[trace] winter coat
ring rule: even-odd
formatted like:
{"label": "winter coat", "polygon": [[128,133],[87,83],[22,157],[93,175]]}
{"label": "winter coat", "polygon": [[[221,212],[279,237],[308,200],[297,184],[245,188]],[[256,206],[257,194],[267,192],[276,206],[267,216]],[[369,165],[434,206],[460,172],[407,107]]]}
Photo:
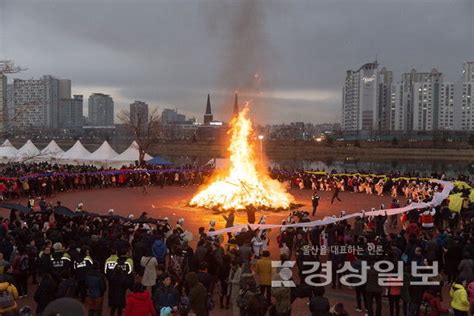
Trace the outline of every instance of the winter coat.
{"label": "winter coat", "polygon": [[188,284],[190,289],[189,294],[189,298],[192,311],[198,316],[208,316],[207,303],[207,293],[206,289],[198,280],[196,273],[190,271],[186,276],[186,281]]}
{"label": "winter coat", "polygon": [[474,281],[473,281],[469,283],[467,291],[468,293],[469,300],[470,300],[472,305],[474,305]]}
{"label": "winter coat", "polygon": [[11,294],[14,300],[14,304],[10,307],[4,308],[5,309],[0,308],[0,315],[2,315],[5,313],[16,310],[17,306],[16,300],[18,299],[18,292],[15,286],[12,284],[8,282],[4,282],[0,283],[0,292],[2,291],[6,291]]}
{"label": "winter coat", "polygon": [[469,301],[468,300],[467,292],[463,285],[454,283],[451,288],[449,293],[452,299],[451,303],[451,307],[456,310],[461,311],[465,311],[465,312],[469,311],[470,305]]}
{"label": "winter coat", "polygon": [[164,263],[167,251],[167,248],[165,243],[163,240],[157,239],[154,243],[152,247],[152,250],[153,254],[157,260],[158,263]]}
{"label": "winter coat", "polygon": [[423,295],[423,301],[424,301],[428,302],[431,308],[431,313],[428,314],[430,315],[422,315],[425,316],[439,316],[440,313],[447,313],[448,309],[447,308],[443,308],[441,301],[441,299],[437,296],[433,295],[429,292],[425,292]]}
{"label": "winter coat", "polygon": [[325,297],[319,296],[315,296],[310,299],[309,308],[312,316],[329,316],[330,306],[329,300]]}
{"label": "winter coat", "polygon": [[36,301],[37,305],[36,314],[41,313],[50,302],[56,299],[56,289],[57,285],[56,284],[52,279],[44,278],[43,278],[34,295],[34,300]]}
{"label": "winter coat", "polygon": [[169,307],[173,308],[173,307],[178,305],[179,301],[179,294],[176,288],[172,286],[166,286],[162,284],[160,287],[158,287],[153,296],[153,300],[154,306],[157,312],[162,311],[160,310],[164,307]]}
{"label": "winter coat", "polygon": [[150,293],[146,291],[142,292],[134,292],[130,293],[127,297],[126,306],[124,316],[156,316],[157,314],[153,305],[152,301],[150,297]]}
{"label": "winter coat", "polygon": [[243,268],[239,267],[234,271],[232,269],[229,275],[230,282],[230,286],[231,302],[235,302],[239,294],[240,286],[240,281],[242,273],[242,269]]}
{"label": "winter coat", "polygon": [[382,291],[382,287],[378,284],[379,276],[378,272],[373,269],[370,269],[367,273],[367,280],[366,287],[366,291],[369,292],[381,293]]}
{"label": "winter coat", "polygon": [[108,278],[109,282],[108,303],[110,307],[115,307],[124,308],[126,305],[126,294],[127,290],[132,288],[133,283],[133,277],[127,274],[123,270],[117,269],[110,274]]}
{"label": "winter coat", "polygon": [[461,279],[469,281],[467,282],[474,281],[474,260],[472,259],[462,259],[458,266],[459,276],[457,276]]}
{"label": "winter coat", "polygon": [[87,296],[94,299],[95,298],[103,297],[106,290],[106,284],[105,277],[98,271],[94,270],[90,270],[86,275],[85,279],[87,288]]}
{"label": "winter coat", "polygon": [[255,267],[255,271],[258,277],[258,283],[261,285],[271,285],[272,277],[272,270],[271,261],[269,257],[262,257],[261,259],[257,260]]}
{"label": "winter coat", "polygon": [[158,265],[157,259],[154,257],[142,257],[140,262],[141,266],[145,268],[144,271],[142,279],[142,284],[145,286],[154,286],[156,283],[157,274],[156,273],[156,268]]}

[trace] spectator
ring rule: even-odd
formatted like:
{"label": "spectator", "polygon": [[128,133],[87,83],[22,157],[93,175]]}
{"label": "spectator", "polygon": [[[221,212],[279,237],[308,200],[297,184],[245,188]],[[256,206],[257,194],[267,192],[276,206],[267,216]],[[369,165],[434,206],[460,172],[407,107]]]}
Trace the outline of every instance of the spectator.
{"label": "spectator", "polygon": [[262,257],[263,258],[258,259],[255,265],[255,271],[262,295],[266,295],[268,305],[271,303],[271,289],[272,267],[270,257],[270,251],[264,251]]}
{"label": "spectator", "polygon": [[132,293],[128,294],[126,304],[125,312],[124,316],[156,316],[157,314],[153,305],[149,292],[147,292],[142,284],[137,282],[133,286]]}
{"label": "spectator", "polygon": [[15,284],[17,285],[18,289],[19,298],[27,297],[28,291],[28,285],[27,283],[29,270],[29,261],[28,256],[25,252],[25,248],[22,246],[18,248],[16,254],[12,262],[12,266],[13,270],[12,273],[15,279]]}
{"label": "spectator", "polygon": [[161,281],[162,280],[155,292],[153,296],[153,300],[154,306],[157,312],[160,313],[163,308],[169,307],[175,314],[178,310],[179,294],[176,288],[172,285],[172,281],[171,276],[166,273],[161,277]]}
{"label": "spectator", "polygon": [[[230,291],[231,293],[229,278],[231,271],[231,259],[230,255],[223,255],[223,263],[219,266],[218,273],[218,277],[221,289],[220,290],[220,309],[229,309],[230,305]],[[225,307],[224,304],[224,298],[225,300]]]}
{"label": "spectator", "polygon": [[101,316],[103,305],[103,299],[106,289],[106,283],[105,276],[98,271],[98,267],[95,262],[92,267],[86,275],[86,279],[87,294],[85,304],[88,310],[89,316],[97,315]]}
{"label": "spectator", "polygon": [[43,311],[49,303],[56,299],[56,293],[57,285],[51,275],[47,274],[44,274],[38,287],[34,295],[34,299],[37,303],[36,314],[41,315]]}
{"label": "spectator", "polygon": [[119,267],[115,267],[114,271],[111,272],[108,277],[109,284],[108,297],[108,302],[110,310],[110,316],[115,316],[116,313],[117,316],[121,316],[122,312],[126,305],[126,293],[128,289],[132,289],[133,283],[133,278],[125,271]]}
{"label": "spectator", "polygon": [[158,264],[165,264],[165,259],[167,252],[167,248],[165,242],[163,241],[163,237],[160,233],[157,237],[157,238],[153,244],[152,250]]}
{"label": "spectator", "polygon": [[[382,287],[378,284],[379,276],[378,272],[373,267],[367,271],[367,283],[366,288],[367,304],[368,316],[372,316],[374,315],[378,316],[382,316]],[[373,307],[374,299],[375,301],[375,315]]]}
{"label": "spectator", "polygon": [[158,267],[158,262],[156,258],[150,254],[142,257],[140,261],[141,266],[145,268],[144,269],[141,284],[151,290],[151,288],[155,286],[157,277],[156,271],[157,265]]}
{"label": "spectator", "polygon": [[324,296],[325,292],[325,288],[323,287],[316,287],[313,292],[314,296],[310,299],[309,306],[310,311],[312,316],[329,316],[330,314],[330,305],[329,300],[325,297]]}
{"label": "spectator", "polygon": [[191,309],[197,316],[207,316],[209,315],[207,307],[207,291],[205,287],[198,280],[198,275],[194,272],[189,272],[186,276],[186,281],[189,287],[189,297]]}
{"label": "spectator", "polygon": [[[276,302],[274,307],[275,309],[275,316],[291,316],[291,309],[292,305],[291,298],[291,288],[289,287],[282,286],[280,287],[275,287],[271,288],[271,295],[275,298]],[[269,300],[268,305],[270,305],[271,301],[270,302]],[[262,290],[262,294],[264,293]]]}
{"label": "spectator", "polygon": [[451,304],[455,316],[467,316],[470,308],[470,304],[468,300],[467,292],[465,287],[467,282],[459,280],[452,284],[449,294],[452,299]]}

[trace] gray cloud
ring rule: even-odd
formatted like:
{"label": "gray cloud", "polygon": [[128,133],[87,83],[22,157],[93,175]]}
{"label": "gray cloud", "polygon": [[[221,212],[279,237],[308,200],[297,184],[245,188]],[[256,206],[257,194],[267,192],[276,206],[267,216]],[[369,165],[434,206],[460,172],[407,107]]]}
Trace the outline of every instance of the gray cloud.
{"label": "gray cloud", "polygon": [[265,123],[298,120],[313,122],[335,121],[339,119],[341,88],[345,71],[377,57],[380,63],[394,71],[397,79],[412,68],[427,70],[437,66],[451,81],[459,78],[462,61],[474,59],[474,10],[472,0],[423,0],[419,1],[397,0],[338,0],[334,1],[306,0],[266,1],[262,0],[130,1],[64,1],[2,0],[0,4],[0,58],[13,59],[30,69],[16,77],[36,77],[46,73],[73,80],[75,92],[111,92],[118,106],[125,106],[129,100],[140,99],[161,107],[173,107],[201,119],[207,92],[211,93],[216,116],[224,119],[228,117],[234,89],[251,96],[256,117]]}

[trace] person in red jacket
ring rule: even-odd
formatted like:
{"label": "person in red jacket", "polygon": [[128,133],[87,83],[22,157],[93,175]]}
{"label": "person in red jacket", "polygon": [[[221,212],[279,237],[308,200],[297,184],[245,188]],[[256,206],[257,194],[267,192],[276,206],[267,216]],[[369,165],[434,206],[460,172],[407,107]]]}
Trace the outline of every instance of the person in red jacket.
{"label": "person in red jacket", "polygon": [[448,308],[443,307],[441,301],[441,296],[439,292],[437,293],[428,290],[423,293],[422,301],[428,303],[430,308],[426,308],[427,314],[423,309],[423,303],[420,309],[420,316],[440,316],[442,312],[443,313],[447,313],[449,312]]}
{"label": "person in red jacket", "polygon": [[409,221],[411,222],[409,223],[406,230],[408,235],[413,235],[418,236],[420,232],[420,230],[417,223],[413,221]]}
{"label": "person in red jacket", "polygon": [[125,312],[125,316],[156,316],[157,314],[154,308],[154,306],[149,292],[145,291],[145,287],[140,283],[138,282],[133,285],[132,293],[128,294],[126,303]]}

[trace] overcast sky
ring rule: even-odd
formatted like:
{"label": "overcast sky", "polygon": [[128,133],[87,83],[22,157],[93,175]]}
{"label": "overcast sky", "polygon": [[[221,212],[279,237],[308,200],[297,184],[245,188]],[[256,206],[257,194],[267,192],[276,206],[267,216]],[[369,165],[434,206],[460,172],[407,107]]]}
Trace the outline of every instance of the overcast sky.
{"label": "overcast sky", "polygon": [[340,121],[342,85],[346,69],[356,69],[363,63],[373,61],[377,55],[381,65],[393,70],[397,82],[402,73],[413,68],[426,71],[436,67],[445,74],[445,78],[453,81],[459,79],[463,60],[474,60],[474,0],[287,0],[278,1],[240,0],[90,1],[78,0],[0,0],[0,59],[11,59],[28,70],[13,77],[29,78],[48,74],[73,80],[73,94],[84,94],[86,99],[91,92],[111,93],[116,105],[116,112],[135,100],[142,100],[160,108],[174,108],[201,121],[208,91],[210,93],[215,118],[226,120],[231,116],[233,93],[237,89],[242,95],[241,100],[252,100],[253,115],[262,123],[276,123],[298,121],[318,123]]}

